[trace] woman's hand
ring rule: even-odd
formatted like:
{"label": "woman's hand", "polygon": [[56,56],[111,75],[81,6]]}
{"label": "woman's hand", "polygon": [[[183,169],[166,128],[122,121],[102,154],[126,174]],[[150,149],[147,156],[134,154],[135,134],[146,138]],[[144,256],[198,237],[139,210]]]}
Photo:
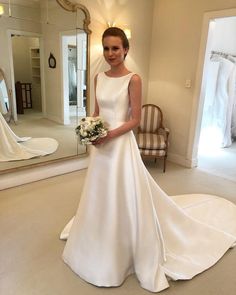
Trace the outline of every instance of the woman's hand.
{"label": "woman's hand", "polygon": [[92,142],[92,144],[96,146],[102,144],[106,143],[108,141],[113,138],[112,133],[112,131],[108,131],[107,135],[104,137],[98,139]]}

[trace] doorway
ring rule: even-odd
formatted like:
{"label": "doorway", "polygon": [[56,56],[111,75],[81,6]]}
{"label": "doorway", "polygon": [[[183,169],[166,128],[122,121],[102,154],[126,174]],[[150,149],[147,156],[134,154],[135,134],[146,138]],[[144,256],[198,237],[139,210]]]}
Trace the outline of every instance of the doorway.
{"label": "doorway", "polygon": [[202,56],[202,76],[200,96],[198,103],[198,116],[195,131],[195,143],[193,152],[196,153],[198,168],[206,171],[210,173],[236,181],[236,37],[236,11],[231,10],[214,13],[214,11],[205,16],[201,49],[200,52],[204,47],[204,57]]}
{"label": "doorway", "polygon": [[29,32],[17,31],[12,31],[8,30],[9,50],[11,70],[12,96],[12,109],[14,120],[17,121],[19,116],[25,119],[33,114],[36,114],[42,117],[43,113],[44,105],[42,89],[42,65],[41,37]]}
{"label": "doorway", "polygon": [[63,81],[63,96],[62,100],[64,105],[63,107],[64,111],[64,124],[67,125],[73,124],[74,125],[78,125],[78,118],[86,116],[86,39],[87,37],[84,31],[77,29],[76,32],[70,31],[62,33],[61,39],[62,43],[62,53]]}

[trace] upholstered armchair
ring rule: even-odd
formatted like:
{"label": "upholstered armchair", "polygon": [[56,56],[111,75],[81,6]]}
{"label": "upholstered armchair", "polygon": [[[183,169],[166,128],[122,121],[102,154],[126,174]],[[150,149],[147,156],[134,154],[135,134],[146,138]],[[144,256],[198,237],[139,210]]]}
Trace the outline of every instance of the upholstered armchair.
{"label": "upholstered armchair", "polygon": [[164,160],[163,172],[165,172],[166,167],[166,163],[168,148],[168,143],[169,129],[163,126],[163,115],[161,109],[157,106],[153,104],[146,104],[142,106],[141,120],[140,125],[137,132],[137,142],[141,156],[144,157],[152,157],[156,160],[158,158],[163,158]]}

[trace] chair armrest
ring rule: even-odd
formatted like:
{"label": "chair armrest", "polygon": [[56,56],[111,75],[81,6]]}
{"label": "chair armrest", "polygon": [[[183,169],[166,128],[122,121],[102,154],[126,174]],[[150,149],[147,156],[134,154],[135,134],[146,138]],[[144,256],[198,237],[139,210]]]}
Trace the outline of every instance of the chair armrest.
{"label": "chair armrest", "polygon": [[168,139],[168,138],[170,131],[169,129],[163,126],[158,129],[158,134],[160,134],[164,136],[165,137],[165,141],[169,140]]}
{"label": "chair armrest", "polygon": [[165,132],[169,134],[170,132],[170,131],[167,127],[163,127],[163,128],[165,131]]}
{"label": "chair armrest", "polygon": [[168,128],[164,127],[160,127],[159,129],[158,127],[158,133],[164,134],[168,134],[169,136],[170,130]]}

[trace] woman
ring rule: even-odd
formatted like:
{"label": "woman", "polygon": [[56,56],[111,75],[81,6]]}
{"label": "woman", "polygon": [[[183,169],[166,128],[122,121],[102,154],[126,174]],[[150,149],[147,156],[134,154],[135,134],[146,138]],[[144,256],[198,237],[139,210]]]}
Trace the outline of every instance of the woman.
{"label": "woman", "polygon": [[[119,286],[129,274],[135,273],[142,287],[154,293],[169,287],[167,277],[174,279],[189,279],[216,263],[228,249],[233,246],[236,240],[236,206],[225,200],[213,196],[201,195],[177,196],[173,198],[168,197],[153,180],[143,164],[136,143],[135,138],[131,130],[139,124],[141,105],[141,80],[139,76],[129,71],[124,64],[124,60],[129,48],[129,43],[122,29],[112,27],[105,30],[102,39],[105,59],[110,67],[109,71],[98,74],[95,79],[96,91],[95,111],[94,116],[101,116],[109,125],[109,131],[107,136],[94,142],[91,153],[90,162],[79,207],[75,217],[67,226],[61,234],[61,238],[68,238],[63,255],[64,261],[83,279],[97,286]],[[212,212],[219,212],[219,216],[224,217],[224,222],[216,218],[208,218]],[[187,206],[183,210],[178,203]],[[203,214],[204,210],[209,211],[207,215]]]}

